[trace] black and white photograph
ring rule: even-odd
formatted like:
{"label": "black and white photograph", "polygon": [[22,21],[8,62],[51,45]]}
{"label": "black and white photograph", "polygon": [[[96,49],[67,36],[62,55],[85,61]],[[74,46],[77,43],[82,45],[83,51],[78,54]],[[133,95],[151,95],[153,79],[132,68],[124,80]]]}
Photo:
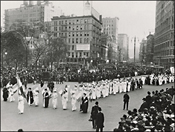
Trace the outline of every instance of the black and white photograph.
{"label": "black and white photograph", "polygon": [[72,1],[47,1],[20,0],[22,1],[1,1],[1,70],[0,75],[1,81],[0,85],[1,95],[1,131],[25,132],[30,131],[88,131],[101,132],[105,131],[120,132],[175,132],[175,116],[174,57],[174,49],[175,45],[174,38],[174,7],[175,3],[173,0],[165,1],[99,1],[92,0]]}

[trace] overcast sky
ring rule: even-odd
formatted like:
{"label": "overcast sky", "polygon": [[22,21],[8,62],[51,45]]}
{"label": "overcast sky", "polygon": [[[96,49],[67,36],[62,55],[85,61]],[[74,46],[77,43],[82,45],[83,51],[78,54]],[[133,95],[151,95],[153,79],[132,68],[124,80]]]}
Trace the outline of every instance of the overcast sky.
{"label": "overcast sky", "polygon": [[[145,37],[151,32],[154,33],[155,27],[155,17],[156,1],[93,1],[92,4],[95,9],[103,16],[101,17],[118,17],[119,19],[118,29],[118,33],[123,33],[128,34],[128,35],[130,39],[129,47],[130,51],[130,57],[133,57],[133,42],[130,41],[136,36],[140,42]],[[65,15],[76,14],[74,15],[80,16],[78,15],[83,15],[83,1],[53,1],[53,5],[54,4],[60,7]],[[1,26],[3,22],[4,12],[5,9],[16,8],[17,8],[24,2],[20,1],[1,1]],[[139,47],[139,43],[137,43],[136,46]]]}

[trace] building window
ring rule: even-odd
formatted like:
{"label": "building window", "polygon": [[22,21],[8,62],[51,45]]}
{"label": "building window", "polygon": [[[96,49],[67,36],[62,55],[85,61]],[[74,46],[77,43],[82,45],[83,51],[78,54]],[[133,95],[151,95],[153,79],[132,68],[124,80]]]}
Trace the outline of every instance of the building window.
{"label": "building window", "polygon": [[87,43],[89,43],[89,38],[87,38]]}
{"label": "building window", "polygon": [[78,58],[78,53],[76,53],[76,58]]}
{"label": "building window", "polygon": [[86,43],[86,38],[84,38],[84,43]]}
{"label": "building window", "polygon": [[68,50],[71,50],[71,46],[69,44],[68,46]]}
{"label": "building window", "polygon": [[70,52],[68,52],[68,57],[70,57]]}
{"label": "building window", "polygon": [[82,33],[80,33],[80,36],[82,36]]}
{"label": "building window", "polygon": [[71,35],[74,36],[74,33]]}
{"label": "building window", "polygon": [[77,31],[76,36],[78,36],[78,32]]}
{"label": "building window", "polygon": [[72,45],[72,50],[74,50],[74,45]]}
{"label": "building window", "polygon": [[78,43],[78,38],[76,38],[76,43]]}
{"label": "building window", "polygon": [[69,37],[69,43],[71,43],[71,39]]}
{"label": "building window", "polygon": [[82,53],[80,51],[79,55],[80,59],[82,57]]}
{"label": "building window", "polygon": [[78,30],[78,26],[77,25],[76,30]]}
{"label": "building window", "polygon": [[72,52],[72,58],[74,58],[74,52]]}
{"label": "building window", "polygon": [[54,21],[54,26],[57,26],[57,21]]}
{"label": "building window", "polygon": [[80,38],[80,43],[82,43],[82,38]]}
{"label": "building window", "polygon": [[72,38],[72,43],[74,43],[74,38]]}
{"label": "building window", "polygon": [[57,27],[54,27],[54,31],[57,31]]}

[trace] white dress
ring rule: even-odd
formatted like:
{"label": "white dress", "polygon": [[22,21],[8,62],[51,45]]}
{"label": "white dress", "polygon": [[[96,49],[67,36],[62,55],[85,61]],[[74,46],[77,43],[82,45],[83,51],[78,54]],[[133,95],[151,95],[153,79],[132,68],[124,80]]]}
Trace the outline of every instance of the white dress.
{"label": "white dress", "polygon": [[127,84],[125,80],[123,83],[123,92],[127,92],[126,91]]}
{"label": "white dress", "polygon": [[57,102],[58,94],[57,93],[53,93],[52,96],[52,100],[53,108],[56,109],[57,107]]}
{"label": "white dress", "polygon": [[101,87],[99,85],[96,90],[97,99],[101,97]]}
{"label": "white dress", "polygon": [[113,94],[115,95],[117,92],[117,86],[116,82],[114,82],[113,87]]}
{"label": "white dress", "polygon": [[62,103],[63,109],[67,109],[68,96],[68,92],[67,92],[63,94],[62,97]]}
{"label": "white dress", "polygon": [[122,90],[123,86],[122,88],[122,82],[119,82],[119,93],[122,93],[123,88]]}
{"label": "white dress", "polygon": [[18,107],[19,113],[24,113],[24,97],[21,95],[19,95],[18,98]]}
{"label": "white dress", "polygon": [[71,97],[72,98],[71,102],[72,106],[72,111],[75,111],[77,109],[76,105],[77,101],[76,96],[74,93]]}
{"label": "white dress", "polygon": [[34,101],[35,106],[38,106],[39,102],[39,93],[35,91],[33,91]]}
{"label": "white dress", "polygon": [[12,88],[10,88],[9,91],[9,101],[11,102],[15,101],[14,94],[14,92]]}
{"label": "white dress", "polygon": [[131,85],[131,81],[129,81],[128,84],[128,93],[130,91]]}

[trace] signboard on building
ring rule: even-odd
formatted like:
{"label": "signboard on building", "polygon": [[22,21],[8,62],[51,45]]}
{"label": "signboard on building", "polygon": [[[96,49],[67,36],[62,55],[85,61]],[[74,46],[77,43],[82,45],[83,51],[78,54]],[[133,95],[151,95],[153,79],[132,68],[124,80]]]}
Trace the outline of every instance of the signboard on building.
{"label": "signboard on building", "polygon": [[88,50],[89,52],[90,48],[90,44],[77,44],[76,46],[76,50]]}
{"label": "signboard on building", "polygon": [[100,15],[92,6],[91,11],[91,13],[98,21],[100,17]]}

